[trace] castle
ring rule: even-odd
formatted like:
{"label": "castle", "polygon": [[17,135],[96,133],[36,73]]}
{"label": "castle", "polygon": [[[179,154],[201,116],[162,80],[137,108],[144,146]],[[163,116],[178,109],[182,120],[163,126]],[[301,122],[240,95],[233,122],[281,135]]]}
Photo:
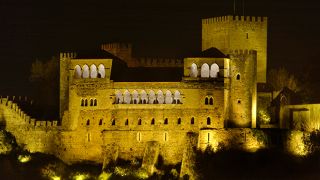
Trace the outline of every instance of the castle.
{"label": "castle", "polygon": [[[202,52],[196,55],[182,59],[136,58],[132,56],[132,46],[128,44],[113,43],[102,45],[101,49],[109,54],[104,57],[94,58],[74,53],[60,53],[60,120],[54,121],[45,121],[33,119],[20,109],[18,105],[7,98],[1,98],[1,114],[8,131],[14,134],[18,143],[31,152],[41,152],[55,155],[66,162],[89,161],[102,162],[106,163],[121,158],[126,159],[143,158],[156,159],[160,154],[166,163],[173,164],[183,161],[189,143],[194,140],[197,148],[204,149],[210,145],[213,149],[226,142],[228,138],[236,138],[244,149],[254,150],[264,146],[253,135],[251,129],[262,127],[257,119],[257,107],[262,99],[270,99],[267,93],[258,90],[260,85],[266,83],[267,45],[267,17],[224,16],[202,20]],[[173,71],[177,70],[181,76],[166,82],[152,81],[151,72],[159,78],[164,78]],[[125,81],[133,77],[135,71],[127,71],[134,68],[144,72],[143,77],[147,80],[135,81]],[[275,128],[288,128],[278,123]]]}

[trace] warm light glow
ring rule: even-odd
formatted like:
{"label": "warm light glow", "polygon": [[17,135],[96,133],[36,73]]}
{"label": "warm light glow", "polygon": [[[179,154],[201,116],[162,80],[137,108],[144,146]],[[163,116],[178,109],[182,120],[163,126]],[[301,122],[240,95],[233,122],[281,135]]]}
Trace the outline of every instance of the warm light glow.
{"label": "warm light glow", "polygon": [[135,174],[135,176],[139,179],[147,179],[149,177],[147,172],[143,170],[138,170]]}
{"label": "warm light glow", "polygon": [[288,144],[287,144],[289,152],[290,152],[295,155],[300,156],[304,156],[308,154],[309,154],[308,147],[305,143],[304,141],[305,137],[304,136],[304,132],[300,131],[292,131],[289,135],[288,140]]}
{"label": "warm light glow", "polygon": [[19,155],[18,158],[19,162],[24,163],[25,163],[31,160],[31,156],[29,155]]}
{"label": "warm light glow", "polygon": [[257,139],[250,139],[246,141],[245,146],[246,151],[251,152],[256,152],[257,150],[265,148],[265,144],[263,142],[259,142]]}
{"label": "warm light glow", "polygon": [[110,178],[112,174],[110,173],[103,172],[99,175],[98,180],[106,180]]}
{"label": "warm light glow", "polygon": [[89,179],[89,175],[87,174],[78,174],[74,176],[73,179],[76,180],[82,180]]}
{"label": "warm light glow", "polygon": [[54,180],[60,180],[62,179],[58,176],[52,176],[51,179]]}
{"label": "warm light glow", "polygon": [[259,119],[260,119],[262,124],[269,124],[271,120],[271,118],[269,114],[264,110],[259,110],[258,115]]}
{"label": "warm light glow", "polygon": [[126,169],[120,167],[116,167],[114,171],[115,173],[121,176],[127,176],[127,174]]}

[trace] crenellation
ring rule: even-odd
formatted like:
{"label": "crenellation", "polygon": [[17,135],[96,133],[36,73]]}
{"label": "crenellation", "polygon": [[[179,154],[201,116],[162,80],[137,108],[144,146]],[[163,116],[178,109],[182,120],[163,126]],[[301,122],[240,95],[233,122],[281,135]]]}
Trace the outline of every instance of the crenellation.
{"label": "crenellation", "polygon": [[60,59],[75,59],[77,57],[77,53],[73,52],[62,52],[64,53],[60,53]]}
{"label": "crenellation", "polygon": [[253,16],[239,16],[236,15],[232,16],[225,16],[210,18],[202,19],[202,24],[217,24],[227,22],[248,22],[263,23],[267,23],[268,18],[267,17]]}

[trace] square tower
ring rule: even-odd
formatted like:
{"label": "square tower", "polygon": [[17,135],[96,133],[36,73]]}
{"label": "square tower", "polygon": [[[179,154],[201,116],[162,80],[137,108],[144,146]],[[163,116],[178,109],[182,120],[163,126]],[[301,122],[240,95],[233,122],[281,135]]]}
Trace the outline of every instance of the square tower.
{"label": "square tower", "polygon": [[202,51],[214,47],[220,49],[223,53],[228,54],[233,51],[239,49],[251,49],[257,51],[257,82],[262,83],[266,83],[267,57],[267,17],[262,17],[226,16],[221,17],[202,19]]}

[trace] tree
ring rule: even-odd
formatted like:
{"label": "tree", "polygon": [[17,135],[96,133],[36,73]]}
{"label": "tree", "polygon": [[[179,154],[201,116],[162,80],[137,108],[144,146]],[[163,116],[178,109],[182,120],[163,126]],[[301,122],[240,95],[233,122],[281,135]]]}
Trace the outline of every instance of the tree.
{"label": "tree", "polygon": [[277,69],[272,69],[269,71],[267,79],[268,83],[269,84],[275,89],[273,90],[279,91],[286,87],[293,91],[293,92],[297,92],[301,89],[299,86],[299,82],[297,78],[292,74],[289,73],[284,67]]}
{"label": "tree", "polygon": [[294,75],[290,73],[284,68],[280,68],[276,69],[271,69],[268,74],[267,81],[267,83],[271,85],[274,89],[274,90],[279,91],[286,87],[292,91],[296,94],[300,101],[300,103],[314,103],[315,96],[314,95],[314,88],[312,84],[311,82],[310,84],[310,75],[307,70],[306,72],[305,70],[302,74],[296,74]]}
{"label": "tree", "polygon": [[38,100],[39,104],[44,105],[50,107],[57,106],[58,104],[58,98],[59,76],[59,62],[57,58],[56,57],[52,57],[49,61],[42,61],[36,60],[36,61],[32,63],[31,67],[29,81],[34,84],[35,90],[35,98]]}

